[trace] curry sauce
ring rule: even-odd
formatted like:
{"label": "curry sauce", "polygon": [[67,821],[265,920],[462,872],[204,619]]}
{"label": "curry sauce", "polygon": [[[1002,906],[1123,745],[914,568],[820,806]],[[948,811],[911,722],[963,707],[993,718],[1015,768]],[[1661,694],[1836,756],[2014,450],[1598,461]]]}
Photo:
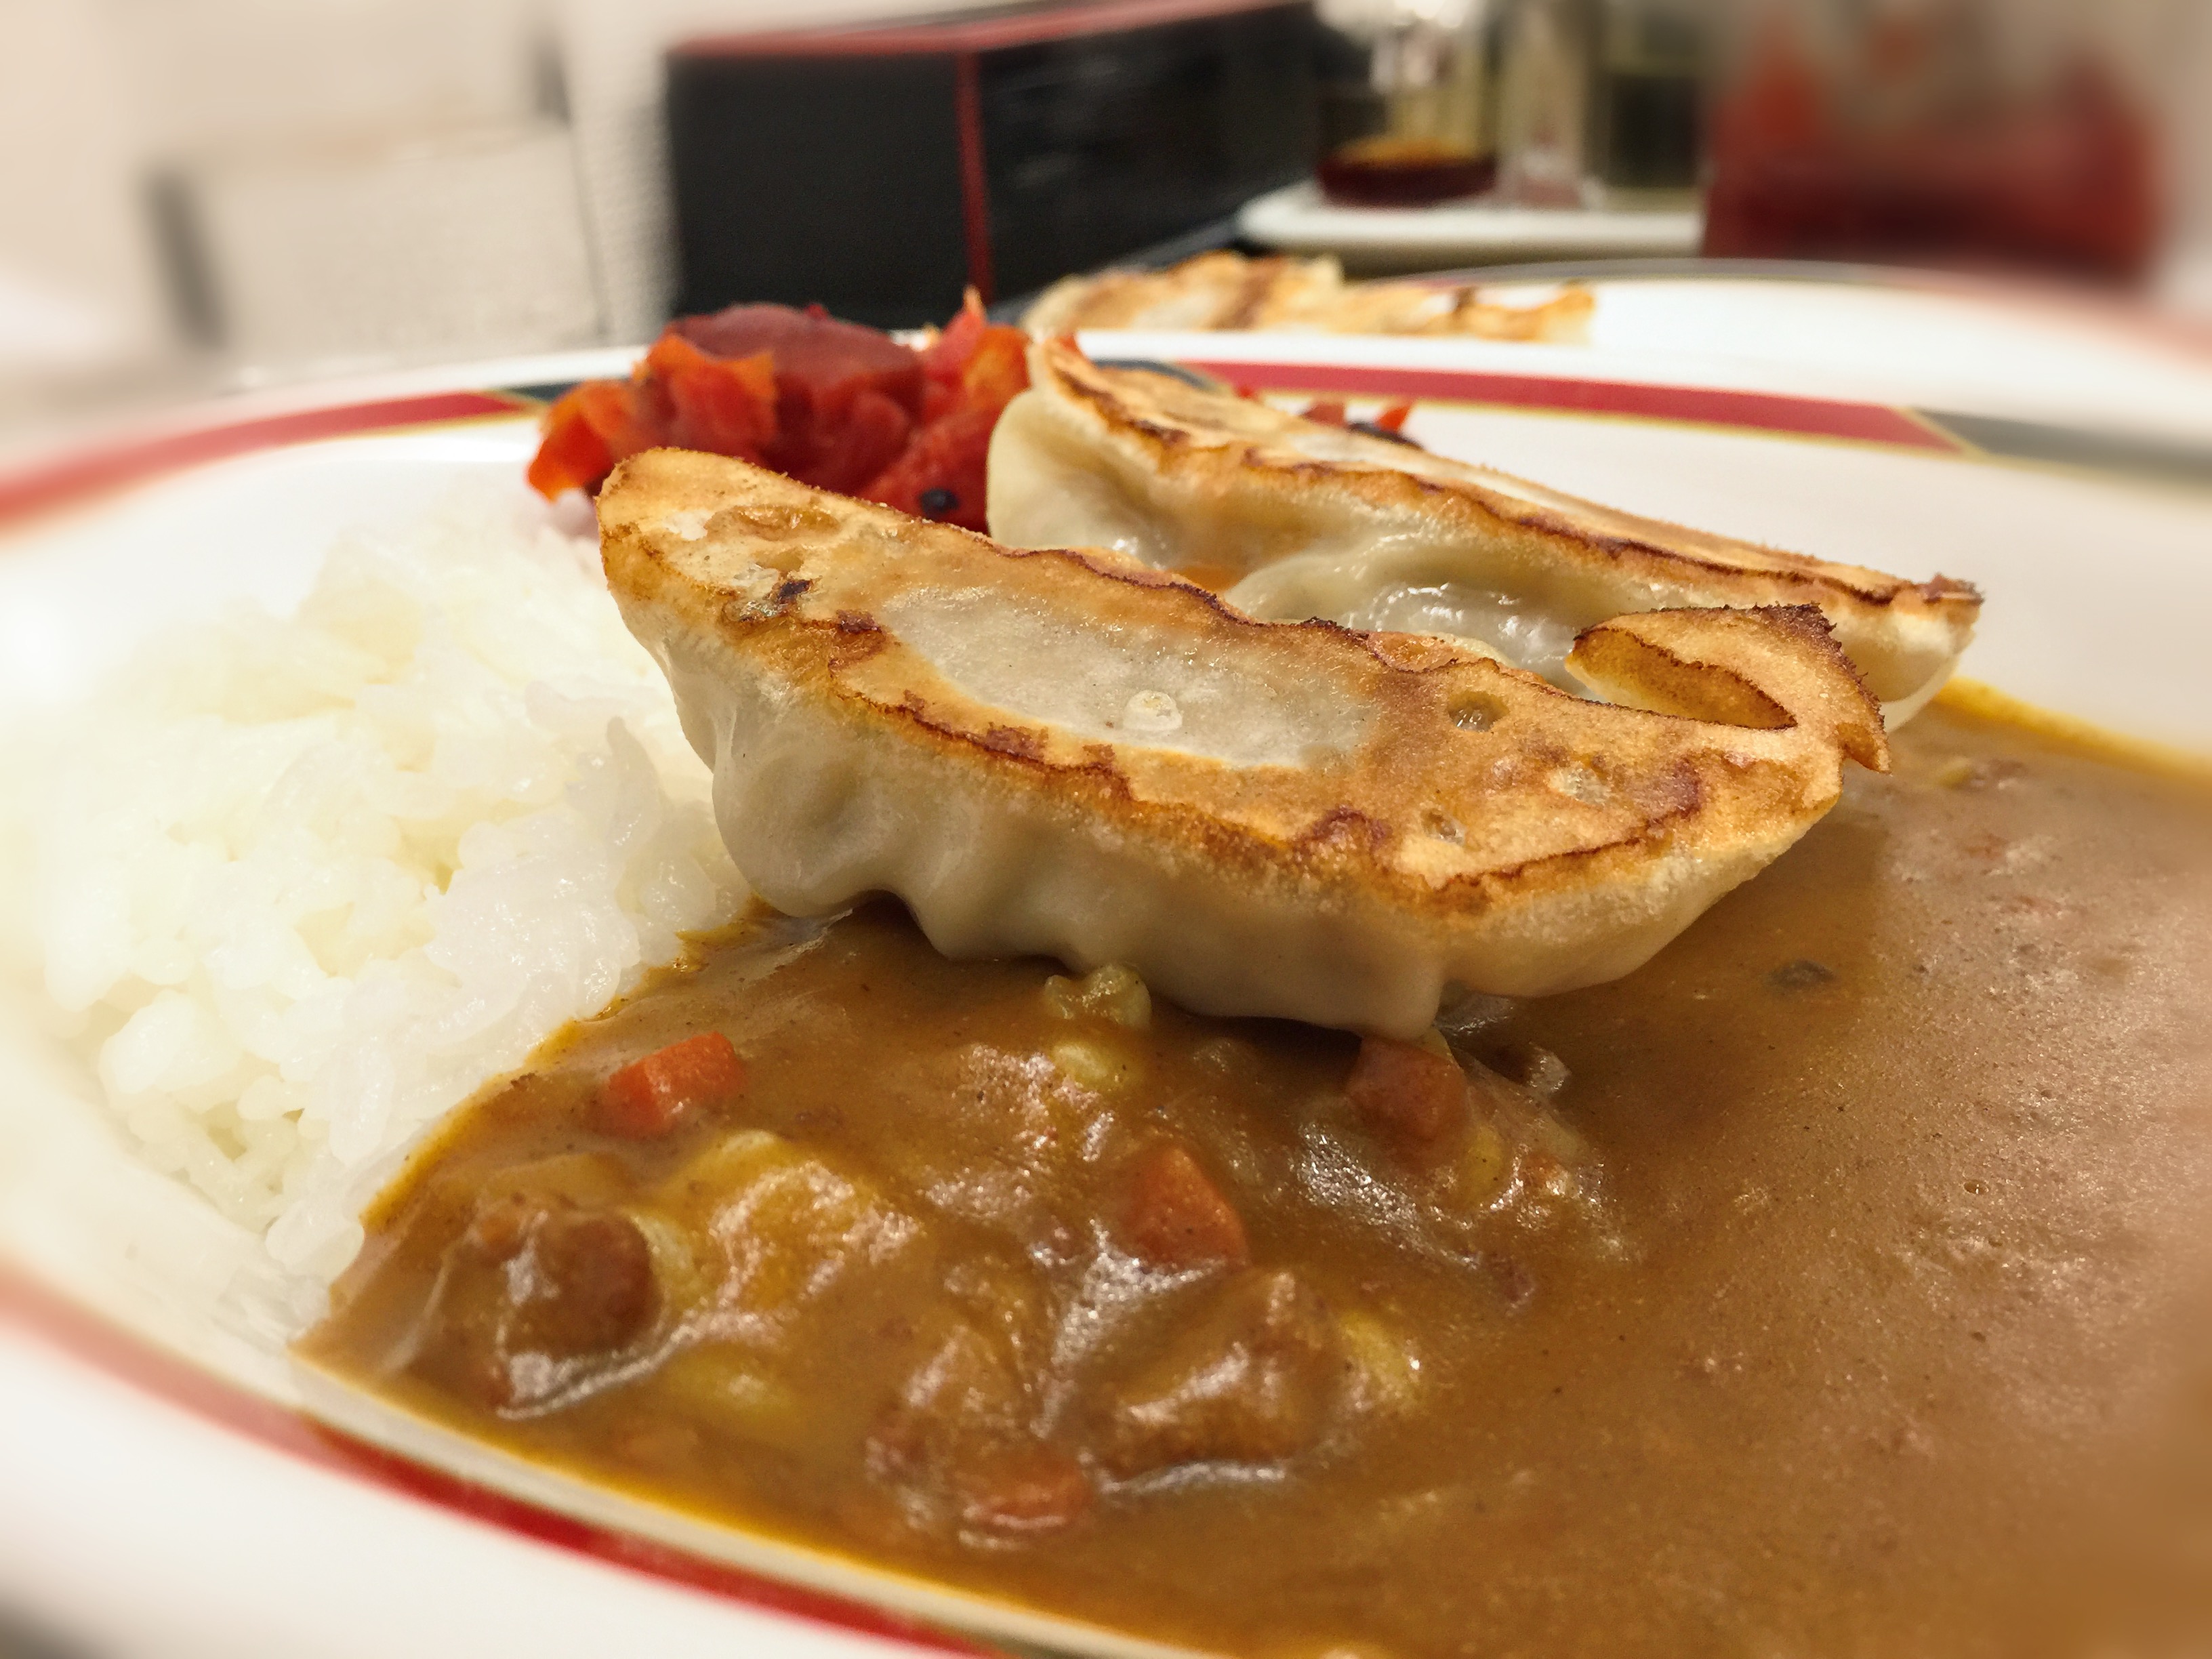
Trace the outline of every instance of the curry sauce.
{"label": "curry sauce", "polygon": [[[1626,981],[1541,1001],[1463,999],[1422,1046],[1182,1012],[1116,969],[1076,979],[1045,962],[948,963],[888,905],[818,925],[762,917],[558,1039],[460,1113],[368,1218],[370,1241],[302,1352],[397,1401],[527,1455],[689,1510],[1162,1638],[1242,1654],[2014,1654],[2198,1650],[2212,1635],[2206,1559],[2212,1375],[2198,1338],[2212,1279],[2211,846],[2202,799],[1996,723],[1934,708],[1898,738],[1894,775],[1861,778],[1801,844]],[[714,1035],[689,1094],[641,1064]]]}

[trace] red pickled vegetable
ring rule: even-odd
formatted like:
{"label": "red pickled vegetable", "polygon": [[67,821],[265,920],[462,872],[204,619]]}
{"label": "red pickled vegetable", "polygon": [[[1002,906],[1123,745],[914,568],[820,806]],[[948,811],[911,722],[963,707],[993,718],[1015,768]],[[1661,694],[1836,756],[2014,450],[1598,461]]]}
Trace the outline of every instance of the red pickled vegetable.
{"label": "red pickled vegetable", "polygon": [[[962,310],[921,356],[924,371],[936,387],[952,392],[959,406],[1000,409],[1027,386],[1027,335],[1018,328],[989,324],[975,290],[969,289]],[[944,411],[938,408],[928,410],[932,419]]]}
{"label": "red pickled vegetable", "polygon": [[679,319],[653,343],[629,381],[588,382],[563,397],[550,412],[529,482],[550,499],[569,489],[595,489],[617,462],[656,445],[686,447],[744,459],[819,488],[852,494],[975,530],[985,528],[985,474],[990,435],[1005,405],[1027,386],[1026,334],[1016,328],[991,325],[972,290],[960,313],[920,353],[873,330],[832,319],[817,306],[803,312],[776,305],[736,306],[708,316]]}
{"label": "red pickled vegetable", "polygon": [[586,382],[574,388],[562,402],[572,405],[579,416],[604,441],[617,459],[653,446],[659,437],[659,427],[648,393],[634,381]]}
{"label": "red pickled vegetable", "polygon": [[925,423],[904,452],[856,494],[907,512],[977,531],[986,530],[986,477],[990,436],[1006,404],[1028,386],[1027,337],[1020,329],[989,324],[974,289],[969,290],[962,311],[921,356],[928,382],[924,398]]}
{"label": "red pickled vegetable", "polygon": [[647,353],[640,374],[665,393],[671,412],[665,440],[678,446],[758,461],[779,435],[777,385],[772,356],[766,351],[735,360],[712,357],[678,334],[665,332]]}
{"label": "red pickled vegetable", "polygon": [[1370,418],[1356,421],[1351,419],[1346,404],[1341,399],[1322,399],[1313,402],[1303,411],[1303,418],[1314,422],[1395,434],[1401,431],[1414,406],[1411,402],[1399,402],[1384,407]]}
{"label": "red pickled vegetable", "polygon": [[550,499],[568,488],[594,489],[617,461],[659,442],[659,423],[653,418],[646,391],[633,381],[586,381],[562,396],[547,414],[544,439],[528,471],[529,482]]}
{"label": "red pickled vegetable", "polygon": [[975,290],[969,289],[963,299],[963,308],[920,355],[924,372],[931,380],[949,388],[957,388],[965,366],[990,326]]}
{"label": "red pickled vegetable", "polygon": [[989,442],[1000,410],[954,408],[923,428],[902,455],[860,492],[863,496],[921,517],[933,519],[978,532],[986,530],[987,462]]}
{"label": "red pickled vegetable", "polygon": [[864,487],[902,454],[915,434],[915,425],[903,407],[877,390],[862,388],[833,422],[819,425],[811,434],[803,458],[787,448],[783,453],[787,464],[777,469],[817,487],[848,494],[864,494]]}
{"label": "red pickled vegetable", "polygon": [[864,391],[874,391],[915,416],[920,414],[924,371],[917,353],[876,330],[834,319],[818,307],[800,311],[781,305],[737,305],[712,314],[678,319],[668,329],[712,357],[738,359],[767,351],[775,360],[780,396],[788,403],[780,412],[802,428],[817,416],[835,419]]}
{"label": "red pickled vegetable", "polygon": [[757,458],[764,465],[817,487],[851,493],[890,464],[905,447],[922,412],[925,368],[916,353],[875,330],[836,319],[817,306],[804,312],[777,305],[739,305],[708,316],[680,319],[668,331],[702,351],[724,359],[767,353],[775,366],[776,434]]}
{"label": "red pickled vegetable", "polygon": [[744,1091],[747,1076],[745,1066],[726,1035],[708,1031],[671,1044],[619,1069],[610,1077],[593,1103],[592,1127],[604,1133],[631,1139],[650,1139],[670,1132],[695,1111],[730,1099]]}
{"label": "red pickled vegetable", "polygon": [[550,501],[573,489],[593,491],[611,469],[616,459],[605,441],[582,416],[578,399],[579,388],[563,396],[548,413],[540,445],[526,474],[530,485]]}

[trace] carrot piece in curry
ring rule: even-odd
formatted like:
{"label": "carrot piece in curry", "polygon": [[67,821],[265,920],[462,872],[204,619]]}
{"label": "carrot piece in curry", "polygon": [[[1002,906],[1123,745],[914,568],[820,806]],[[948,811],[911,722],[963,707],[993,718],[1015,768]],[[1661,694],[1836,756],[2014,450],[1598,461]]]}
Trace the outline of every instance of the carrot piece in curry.
{"label": "carrot piece in curry", "polygon": [[1439,1139],[1455,1128],[1467,1113],[1467,1076],[1453,1060],[1418,1045],[1371,1036],[1364,1039],[1344,1090],[1356,1112],[1372,1127],[1403,1142],[1424,1146]]}
{"label": "carrot piece in curry", "polygon": [[670,1045],[614,1072],[595,1100],[592,1115],[592,1126],[604,1133],[632,1139],[648,1139],[669,1133],[693,1112],[742,1094],[746,1084],[746,1067],[726,1035],[711,1030]]}
{"label": "carrot piece in curry", "polygon": [[969,1525],[1003,1534],[1051,1531],[1073,1523],[1091,1510],[1095,1496],[1091,1479],[1076,1456],[1057,1448],[1039,1444],[1009,1450],[981,1468],[970,1471],[960,1483],[963,1488],[962,1519]]}
{"label": "carrot piece in curry", "polygon": [[1185,1146],[1171,1142],[1154,1147],[1138,1159],[1123,1227],[1124,1241],[1133,1255],[1152,1266],[1177,1269],[1216,1264],[1243,1266],[1250,1262],[1249,1242],[1241,1217]]}

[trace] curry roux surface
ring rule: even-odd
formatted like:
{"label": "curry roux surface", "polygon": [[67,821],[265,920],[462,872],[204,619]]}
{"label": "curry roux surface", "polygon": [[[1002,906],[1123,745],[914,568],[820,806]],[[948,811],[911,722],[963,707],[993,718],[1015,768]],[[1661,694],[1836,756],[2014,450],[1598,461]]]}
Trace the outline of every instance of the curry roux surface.
{"label": "curry roux surface", "polygon": [[[891,910],[728,942],[549,1045],[524,1077],[477,1102],[371,1215],[371,1243],[305,1352],[367,1386],[523,1453],[665,1501],[1157,1636],[1243,1654],[1961,1655],[2203,1650],[2211,1636],[2212,1365],[2206,1364],[2212,853],[2203,800],[1940,707],[1899,738],[1893,777],[1853,777],[1832,817],[1630,979],[1537,1002],[1470,1002],[1446,1026],[1461,1058],[1515,1075],[1460,1138],[1410,1152],[1346,1109],[1352,1039],[1290,1025],[1200,1020],[1160,1005],[1143,1030],[1069,1010],[1044,963],[945,963]],[[665,1261],[652,1365],[545,1373],[538,1397],[497,1410],[424,1357],[441,1266],[482,1196],[524,1164],[599,1204],[658,1205],[753,1273],[681,1343]],[[1323,1353],[1305,1405],[1242,1442],[1156,1434],[1233,1295],[1264,1281],[1274,1323],[1239,1353]],[[751,1066],[746,1094],[659,1143],[616,1143],[583,1127],[598,1081],[629,1059],[706,1027],[726,1031]],[[1243,1217],[1250,1263],[1140,1271],[1121,1241],[1132,1163],[1165,1140],[1187,1148]],[[780,1170],[815,1169],[815,1253],[765,1255],[699,1180],[744,1128],[774,1130]],[[931,1415],[963,1412],[1051,1451],[979,1500],[962,1437]],[[1012,1404],[945,1392],[945,1354],[988,1352]]]}

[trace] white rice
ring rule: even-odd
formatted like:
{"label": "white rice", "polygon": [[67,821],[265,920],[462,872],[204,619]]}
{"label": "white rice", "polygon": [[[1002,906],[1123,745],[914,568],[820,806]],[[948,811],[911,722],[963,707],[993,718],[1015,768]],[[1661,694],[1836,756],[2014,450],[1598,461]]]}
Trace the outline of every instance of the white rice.
{"label": "white rice", "polygon": [[332,551],[311,595],[291,620],[246,611],[158,638],[118,684],[64,723],[35,789],[15,792],[33,855],[30,916],[49,997],[120,1121],[149,1162],[191,1182],[291,1273],[328,1279],[359,1248],[359,1212],[420,1132],[570,1019],[590,1014],[679,949],[678,934],[731,919],[744,894],[709,816],[708,772],[684,743],[661,674],[621,625],[589,540],[562,536],[537,507],[501,496],[465,501],[402,535],[358,538]]}

